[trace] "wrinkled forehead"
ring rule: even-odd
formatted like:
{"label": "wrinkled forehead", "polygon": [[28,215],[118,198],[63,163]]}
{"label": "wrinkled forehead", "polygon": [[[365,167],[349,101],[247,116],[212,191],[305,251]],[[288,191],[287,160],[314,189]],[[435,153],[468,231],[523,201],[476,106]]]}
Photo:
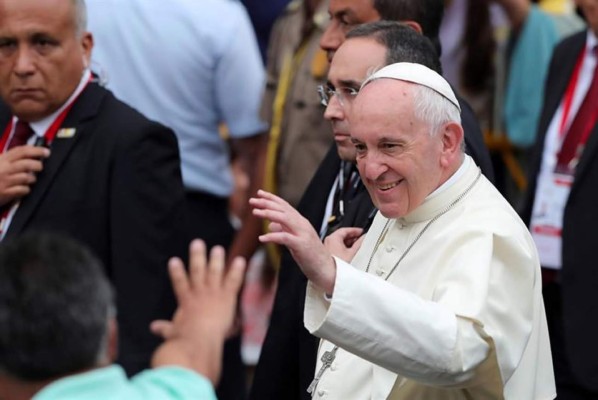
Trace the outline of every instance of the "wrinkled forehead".
{"label": "wrinkled forehead", "polygon": [[416,85],[412,83],[399,80],[382,78],[372,82],[362,88],[354,100],[349,119],[352,126],[359,121],[367,120],[369,121],[379,119],[393,118],[401,113],[410,112],[413,110],[413,92]]}
{"label": "wrinkled forehead", "polygon": [[381,78],[370,82],[362,87],[359,93],[356,97],[356,104],[362,104],[366,105],[372,102],[372,100],[376,100],[379,102],[397,105],[403,104],[407,101],[412,98],[414,88],[418,86],[413,83],[401,80],[386,78]]}

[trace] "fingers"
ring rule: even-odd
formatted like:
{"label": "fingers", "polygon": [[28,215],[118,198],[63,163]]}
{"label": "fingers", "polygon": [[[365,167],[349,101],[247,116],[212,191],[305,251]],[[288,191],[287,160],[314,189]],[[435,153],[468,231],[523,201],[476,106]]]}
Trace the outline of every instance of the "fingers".
{"label": "fingers", "polygon": [[191,283],[195,287],[201,287],[205,281],[206,269],[206,246],[204,242],[199,239],[195,239],[190,243],[189,252],[189,271]]}
{"label": "fingers", "polygon": [[162,338],[167,339],[173,336],[174,331],[174,327],[171,321],[164,320],[154,320],[150,325],[150,330],[153,334]]}
{"label": "fingers", "polygon": [[232,262],[224,281],[224,285],[227,289],[233,291],[236,295],[241,287],[244,280],[245,273],[246,267],[246,260],[241,257],[236,257]]}
{"label": "fingers", "polygon": [[359,249],[361,246],[365,238],[365,235],[363,235],[356,240],[354,242],[350,247],[357,249]]}
{"label": "fingers", "polygon": [[282,225],[278,223],[274,222],[270,222],[272,223],[269,223],[268,228],[270,232],[279,232],[283,231]]}
{"label": "fingers", "polygon": [[343,241],[350,238],[357,238],[362,235],[363,231],[363,229],[362,228],[352,227],[343,227],[345,228],[340,228],[338,229],[329,236],[332,237],[338,237],[342,238]]}
{"label": "fingers", "polygon": [[276,203],[281,203],[288,204],[285,200],[278,196],[269,192],[260,189],[257,193],[258,197],[265,199],[270,200]]}
{"label": "fingers", "polygon": [[274,243],[285,246],[290,247],[291,243],[291,235],[286,232],[271,232],[264,234],[260,235],[258,238],[261,243]]}
{"label": "fingers", "polygon": [[[257,197],[250,198],[249,202],[252,207],[254,207],[254,215],[256,211],[269,211],[279,213],[287,212],[291,210],[294,210],[286,201],[279,197],[263,190],[259,190],[257,193]],[[258,216],[262,216],[257,214],[256,214]]]}
{"label": "fingers", "polygon": [[7,176],[3,178],[3,185],[8,189],[15,186],[25,186],[29,187],[31,185],[36,182],[36,175],[33,173],[25,172],[21,172]]}
{"label": "fingers", "polygon": [[184,298],[190,290],[190,283],[185,270],[182,260],[178,258],[171,258],[168,263],[168,268],[173,290],[176,296],[177,300],[180,305]]}
{"label": "fingers", "polygon": [[40,160],[36,159],[19,159],[21,160],[14,161],[11,165],[9,171],[10,173],[15,174],[23,172],[35,173],[40,172],[43,168],[43,164]]}
{"label": "fingers", "polygon": [[206,258],[206,243],[199,239],[194,239],[190,245],[189,278],[187,279],[181,259],[174,258],[169,261],[169,268],[174,289],[180,304],[181,299],[189,290],[200,291],[209,288],[218,288],[225,285],[238,284],[237,290],[243,281],[245,266],[245,260],[238,256],[231,265],[231,271],[227,273],[225,268],[226,258],[226,254],[223,246],[214,246],[210,251],[209,259]]}
{"label": "fingers", "polygon": [[22,197],[30,193],[31,190],[29,185],[15,185],[17,186],[12,186],[1,191],[2,192],[0,197],[11,200],[17,199]]}
{"label": "fingers", "polygon": [[23,159],[43,159],[49,157],[50,153],[50,150],[44,147],[39,147],[28,145],[18,146],[11,149],[5,153],[7,160],[13,161]]}
{"label": "fingers", "polygon": [[217,287],[221,286],[223,278],[225,261],[225,252],[222,246],[215,246],[210,250],[210,255],[209,266],[207,276],[207,284],[212,286]]}

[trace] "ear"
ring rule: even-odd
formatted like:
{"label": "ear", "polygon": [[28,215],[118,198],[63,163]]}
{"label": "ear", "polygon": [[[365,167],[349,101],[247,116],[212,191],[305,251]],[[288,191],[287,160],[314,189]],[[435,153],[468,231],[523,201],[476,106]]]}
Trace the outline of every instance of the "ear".
{"label": "ear", "polygon": [[401,21],[401,23],[408,26],[420,34],[423,34],[423,30],[421,26],[418,22],[410,20],[405,20],[407,21]]}
{"label": "ear", "polygon": [[94,43],[92,34],[90,32],[86,32],[82,34],[81,41],[81,45],[83,56],[83,63],[86,68],[90,65],[91,59],[91,55]]}
{"label": "ear", "polygon": [[454,164],[457,159],[461,159],[463,153],[462,149],[464,137],[464,132],[462,126],[455,122],[450,122],[445,124],[440,132],[442,144],[442,149],[440,161],[442,166],[449,167]]}

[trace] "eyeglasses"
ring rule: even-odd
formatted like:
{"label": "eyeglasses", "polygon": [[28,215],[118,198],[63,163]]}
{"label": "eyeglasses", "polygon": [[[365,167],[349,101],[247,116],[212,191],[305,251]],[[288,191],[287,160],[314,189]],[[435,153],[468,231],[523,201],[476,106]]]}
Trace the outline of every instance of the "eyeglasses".
{"label": "eyeglasses", "polygon": [[348,87],[341,87],[337,89],[333,89],[332,87],[325,85],[319,85],[317,89],[321,104],[326,107],[328,106],[331,99],[334,95],[336,95],[341,105],[341,106],[345,106],[350,101],[359,93],[359,90],[354,88]]}

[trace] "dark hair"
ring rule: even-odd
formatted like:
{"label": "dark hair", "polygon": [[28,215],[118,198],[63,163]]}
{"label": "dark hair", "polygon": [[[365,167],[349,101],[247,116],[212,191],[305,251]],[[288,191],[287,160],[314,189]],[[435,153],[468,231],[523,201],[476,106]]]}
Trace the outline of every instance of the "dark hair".
{"label": "dark hair", "polygon": [[387,65],[399,62],[408,62],[421,64],[441,74],[442,74],[441,64],[437,53],[431,40],[415,31],[410,27],[404,24],[394,21],[383,20],[374,22],[362,24],[351,30],[346,37],[348,39],[353,38],[364,37],[371,38],[382,45],[386,48],[386,63]]}
{"label": "dark hair", "polygon": [[496,44],[491,24],[490,17],[489,5],[487,1],[476,0],[468,2],[466,25],[463,41],[466,50],[463,64],[461,68],[460,75],[462,83],[464,89],[471,93],[478,93],[485,90],[494,75],[494,64],[493,60],[496,48]]}
{"label": "dark hair", "polygon": [[444,11],[444,0],[373,0],[373,5],[380,16],[382,20],[401,21],[411,20],[420,24],[424,35],[430,39],[436,48],[438,55],[442,54],[439,37],[439,33]]}
{"label": "dark hair", "polygon": [[113,306],[113,292],[100,263],[86,248],[74,241],[52,233],[31,233],[0,245],[0,372],[25,381],[36,381],[50,379],[96,366],[106,340],[108,318]]}

